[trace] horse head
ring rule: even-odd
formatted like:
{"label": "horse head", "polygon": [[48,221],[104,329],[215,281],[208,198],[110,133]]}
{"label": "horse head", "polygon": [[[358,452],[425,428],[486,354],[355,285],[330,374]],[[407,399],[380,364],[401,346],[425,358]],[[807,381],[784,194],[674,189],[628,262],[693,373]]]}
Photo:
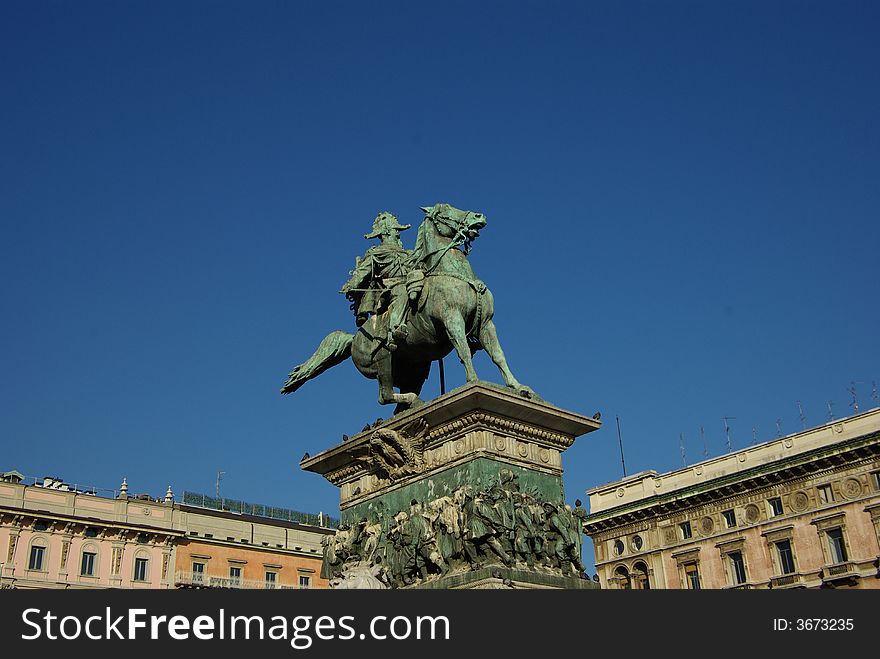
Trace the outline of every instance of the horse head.
{"label": "horse head", "polygon": [[479,236],[479,231],[487,225],[486,216],[479,212],[461,210],[445,203],[439,203],[422,209],[426,216],[426,220],[431,221],[439,235],[454,240],[458,238],[470,242]]}

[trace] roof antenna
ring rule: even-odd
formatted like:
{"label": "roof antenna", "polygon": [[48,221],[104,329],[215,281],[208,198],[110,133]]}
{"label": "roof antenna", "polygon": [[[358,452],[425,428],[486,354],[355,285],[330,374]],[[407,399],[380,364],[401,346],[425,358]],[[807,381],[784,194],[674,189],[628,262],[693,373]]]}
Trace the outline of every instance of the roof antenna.
{"label": "roof antenna", "polygon": [[806,430],[806,419],[803,410],[801,401],[796,401],[798,407],[799,413],[799,417],[802,424],[802,429]]}
{"label": "roof antenna", "polygon": [[753,436],[753,445],[758,443],[756,426],[755,428],[754,426],[752,430]]}
{"label": "roof antenna", "polygon": [[852,397],[852,401],[849,406],[853,408],[854,413],[858,414],[859,408],[856,390],[856,384],[861,384],[851,380],[850,387],[848,390]]}
{"label": "roof antenna", "polygon": [[626,476],[626,470],[624,456],[621,434],[620,427],[619,416],[616,416],[618,435],[620,451],[621,460],[623,471],[623,475],[625,479]]}
{"label": "roof antenna", "polygon": [[778,418],[777,417],[776,423],[777,433],[777,437],[781,437],[781,426],[782,420]]}
{"label": "roof antenna", "polygon": [[833,408],[833,401],[829,400],[828,402],[827,400],[828,413],[828,417],[829,421],[833,421],[834,419]]}
{"label": "roof antenna", "polygon": [[728,423],[728,420],[732,420],[737,417],[733,417],[725,416],[724,418],[723,416],[726,437],[726,441],[728,452],[732,452],[732,445],[730,435],[730,431],[731,429]]}
{"label": "roof antenna", "polygon": [[704,429],[702,425],[700,427],[700,434],[703,447],[703,454],[705,458],[709,458],[709,453],[705,437]]}
{"label": "roof antenna", "polygon": [[220,497],[220,481],[222,480],[222,476],[227,472],[223,471],[219,471],[218,469],[215,489],[216,497],[219,501]]}
{"label": "roof antenna", "polygon": [[683,467],[687,466],[686,460],[686,456],[684,442],[682,433],[680,433],[679,444]]}
{"label": "roof antenna", "polygon": [[880,396],[877,389],[876,381],[872,381],[872,392],[871,397],[875,404],[875,405],[880,404]]}

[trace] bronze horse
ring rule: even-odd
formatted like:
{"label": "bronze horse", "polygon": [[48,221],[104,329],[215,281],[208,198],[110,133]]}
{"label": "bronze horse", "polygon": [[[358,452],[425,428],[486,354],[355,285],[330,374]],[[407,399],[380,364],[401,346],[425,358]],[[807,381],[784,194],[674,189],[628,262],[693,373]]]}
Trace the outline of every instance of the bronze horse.
{"label": "bronze horse", "polygon": [[472,361],[473,351],[485,349],[502,374],[506,385],[525,397],[536,397],[530,388],[518,382],[511,372],[499,343],[494,322],[494,301],[491,292],[475,275],[465,255],[471,243],[486,225],[486,218],[480,213],[460,210],[446,204],[422,208],[425,214],[412,255],[413,267],[425,273],[423,288],[406,323],[407,331],[405,342],[392,352],[378,335],[382,335],[379,325],[384,319],[374,315],[353,334],[337,330],[328,335],[309,359],[293,369],[281,390],[283,394],[293,393],[308,380],[351,357],[357,369],[368,378],[378,380],[380,404],[396,403],[395,413],[424,404],[419,395],[429,373],[431,362],[442,358],[454,348],[465,369],[467,383],[478,380]]}

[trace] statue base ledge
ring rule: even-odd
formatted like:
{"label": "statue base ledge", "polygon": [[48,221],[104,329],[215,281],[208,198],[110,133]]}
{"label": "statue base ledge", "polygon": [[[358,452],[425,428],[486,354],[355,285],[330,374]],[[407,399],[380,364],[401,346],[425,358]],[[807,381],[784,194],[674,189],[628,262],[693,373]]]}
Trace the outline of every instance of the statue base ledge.
{"label": "statue base ledge", "polygon": [[[343,509],[480,457],[490,457],[506,463],[556,476],[562,473],[561,455],[578,437],[602,427],[600,421],[556,407],[548,403],[520,396],[511,389],[494,384],[478,381],[460,387],[421,406],[361,432],[334,447],[301,461],[301,469],[321,474],[340,489],[340,504]],[[370,440],[379,428],[400,432],[418,422],[428,425],[423,441],[423,462],[403,477],[389,480],[375,473],[367,463],[355,457],[367,453]]]}
{"label": "statue base ledge", "polygon": [[476,570],[451,574],[402,588],[405,589],[428,589],[432,590],[445,589],[543,589],[598,590],[600,585],[588,579],[572,576],[568,576],[501,566],[486,566]]}

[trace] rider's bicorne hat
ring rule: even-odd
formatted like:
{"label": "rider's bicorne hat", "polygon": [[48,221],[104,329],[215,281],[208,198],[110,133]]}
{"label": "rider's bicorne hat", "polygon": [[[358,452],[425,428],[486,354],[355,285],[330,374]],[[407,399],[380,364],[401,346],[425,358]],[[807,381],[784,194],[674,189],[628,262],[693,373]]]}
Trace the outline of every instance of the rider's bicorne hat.
{"label": "rider's bicorne hat", "polygon": [[394,230],[402,231],[411,228],[410,224],[403,225],[399,224],[397,217],[389,212],[380,212],[376,217],[374,221],[371,233],[364,235],[365,239],[370,239],[379,237],[385,234],[389,231]]}

